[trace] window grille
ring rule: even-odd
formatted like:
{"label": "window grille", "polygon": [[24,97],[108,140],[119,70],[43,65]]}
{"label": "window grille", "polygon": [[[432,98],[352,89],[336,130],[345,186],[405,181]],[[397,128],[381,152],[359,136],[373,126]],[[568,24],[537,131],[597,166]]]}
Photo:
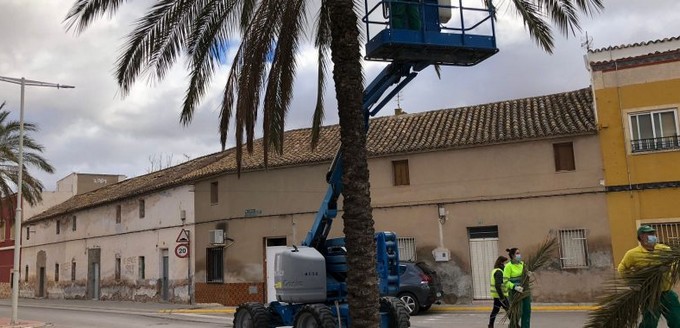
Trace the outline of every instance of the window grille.
{"label": "window grille", "polygon": [[223,248],[207,248],[206,274],[206,278],[207,282],[223,282],[224,273],[223,268]]}
{"label": "window grille", "polygon": [[416,253],[416,247],[415,238],[411,237],[398,237],[397,241],[398,243],[399,256],[399,260],[402,261],[414,262],[417,260]]}
{"label": "window grille", "polygon": [[588,254],[586,233],[586,229],[566,229],[559,231],[560,255],[560,260],[562,268],[583,268],[588,266]]}
{"label": "window grille", "polygon": [[680,245],[680,222],[670,222],[666,223],[652,223],[648,225],[652,226],[656,230],[656,234],[659,242],[668,245]]}
{"label": "window grille", "polygon": [[55,265],[55,271],[54,276],[55,274],[54,278],[55,282],[58,282],[59,280],[59,269],[60,271],[59,265],[57,262]]}
{"label": "window grille", "polygon": [[72,262],[71,265],[71,281],[75,281],[76,279],[76,262]]}

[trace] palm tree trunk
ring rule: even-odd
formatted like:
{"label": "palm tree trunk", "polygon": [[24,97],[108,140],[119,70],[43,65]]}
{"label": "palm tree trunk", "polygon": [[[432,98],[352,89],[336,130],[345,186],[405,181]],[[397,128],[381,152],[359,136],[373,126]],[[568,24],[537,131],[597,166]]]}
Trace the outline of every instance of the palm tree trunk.
{"label": "palm tree trunk", "polygon": [[369,174],[367,162],[366,139],[362,107],[363,99],[363,79],[359,38],[358,17],[355,11],[353,0],[334,0],[329,2],[331,18],[332,41],[331,46],[332,60],[334,64],[333,74],[339,111],[339,118],[344,165],[343,180],[343,217],[349,270],[348,275],[348,299],[350,310],[351,323],[353,327],[379,327],[379,298],[376,268],[376,250],[374,238],[374,224],[371,212]]}

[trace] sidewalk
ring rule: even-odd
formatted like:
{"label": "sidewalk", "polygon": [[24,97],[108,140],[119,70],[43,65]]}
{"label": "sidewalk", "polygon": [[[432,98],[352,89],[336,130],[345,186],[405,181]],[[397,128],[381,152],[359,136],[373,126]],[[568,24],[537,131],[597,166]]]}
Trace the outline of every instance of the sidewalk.
{"label": "sidewalk", "polygon": [[14,325],[10,325],[11,319],[9,318],[0,318],[0,328],[38,328],[47,327],[47,324],[41,322],[24,320],[19,320],[18,324]]}

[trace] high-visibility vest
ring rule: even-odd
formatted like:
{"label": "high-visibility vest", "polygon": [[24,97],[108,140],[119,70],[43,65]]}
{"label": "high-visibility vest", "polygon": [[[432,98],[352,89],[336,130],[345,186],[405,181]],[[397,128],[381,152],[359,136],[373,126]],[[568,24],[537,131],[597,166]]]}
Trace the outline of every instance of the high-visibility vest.
{"label": "high-visibility vest", "polygon": [[[499,268],[495,268],[491,273],[490,284],[491,282],[490,289],[490,293],[493,299],[494,298],[500,298],[500,297],[497,292],[496,288],[495,273],[498,271],[503,272],[503,270]],[[501,281],[501,289],[505,297],[509,296],[508,295],[507,289],[503,283]]]}

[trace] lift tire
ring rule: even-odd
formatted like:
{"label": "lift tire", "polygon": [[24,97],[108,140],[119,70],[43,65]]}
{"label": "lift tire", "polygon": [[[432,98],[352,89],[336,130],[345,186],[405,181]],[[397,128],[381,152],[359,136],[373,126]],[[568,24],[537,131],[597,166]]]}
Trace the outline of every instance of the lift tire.
{"label": "lift tire", "polygon": [[399,298],[393,297],[380,297],[380,311],[381,313],[385,312],[388,313],[389,320],[389,324],[388,328],[406,328],[410,327],[410,317],[407,309],[403,302]]}
{"label": "lift tire", "polygon": [[293,328],[338,328],[337,320],[333,315],[330,309],[326,305],[320,304],[310,304],[302,307],[295,316],[294,324]]}
{"label": "lift tire", "polygon": [[254,302],[240,304],[234,315],[233,326],[235,328],[270,328],[270,314],[263,304]]}
{"label": "lift tire", "polygon": [[418,314],[420,310],[420,304],[417,298],[414,294],[407,292],[398,295],[399,299],[403,302],[406,307],[407,311],[410,316],[413,316]]}

